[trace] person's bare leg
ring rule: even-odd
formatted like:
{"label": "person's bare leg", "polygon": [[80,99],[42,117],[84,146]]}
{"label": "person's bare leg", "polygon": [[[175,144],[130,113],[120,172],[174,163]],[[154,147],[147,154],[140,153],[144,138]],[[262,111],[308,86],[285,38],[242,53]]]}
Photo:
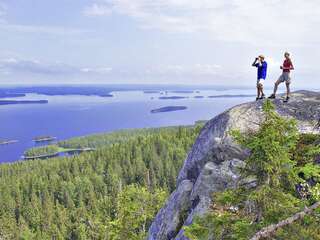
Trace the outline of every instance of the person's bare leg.
{"label": "person's bare leg", "polygon": [[263,90],[263,86],[264,85],[260,84],[260,88],[261,96],[262,97],[265,95]]}
{"label": "person's bare leg", "polygon": [[290,83],[286,83],[287,95],[288,98],[290,95]]}
{"label": "person's bare leg", "polygon": [[258,84],[257,87],[257,100],[260,96],[260,90]]}
{"label": "person's bare leg", "polygon": [[274,87],[274,91],[273,93],[275,96],[278,88],[278,85],[281,83],[278,79],[275,83]]}
{"label": "person's bare leg", "polygon": [[288,102],[289,101],[290,89],[290,83],[286,83],[287,93],[286,100],[285,98],[284,102]]}
{"label": "person's bare leg", "polygon": [[279,78],[274,84],[274,89],[273,93],[269,96],[269,99],[275,99],[276,98],[276,94],[278,87],[278,86],[281,82]]}

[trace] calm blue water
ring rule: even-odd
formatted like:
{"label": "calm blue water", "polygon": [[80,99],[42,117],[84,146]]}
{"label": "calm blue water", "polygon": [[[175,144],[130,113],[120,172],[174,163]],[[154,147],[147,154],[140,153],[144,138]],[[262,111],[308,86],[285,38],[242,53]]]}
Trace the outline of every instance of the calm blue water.
{"label": "calm blue water", "polygon": [[[109,132],[122,129],[183,125],[193,124],[196,120],[208,120],[227,109],[237,104],[244,102],[250,101],[254,98],[225,98],[211,99],[206,97],[211,95],[232,94],[248,94],[248,91],[240,90],[216,91],[213,90],[209,91],[200,91],[200,93],[168,93],[168,96],[187,96],[187,99],[171,100],[161,100],[157,97],[164,96],[159,93],[146,94],[141,91],[131,91],[113,92],[114,98],[106,98],[94,96],[51,96],[32,94],[28,94],[26,97],[18,99],[48,99],[50,104],[42,105],[14,105],[0,106],[0,139],[20,140],[15,144],[0,146],[0,163],[11,162],[21,159],[23,152],[28,148],[36,146],[32,140],[35,136],[47,135],[54,136],[61,140],[84,135],[105,132]],[[188,106],[187,110],[174,112],[160,113],[155,114],[149,113],[153,109],[165,106]],[[193,98],[200,95],[205,96],[205,98]]]}

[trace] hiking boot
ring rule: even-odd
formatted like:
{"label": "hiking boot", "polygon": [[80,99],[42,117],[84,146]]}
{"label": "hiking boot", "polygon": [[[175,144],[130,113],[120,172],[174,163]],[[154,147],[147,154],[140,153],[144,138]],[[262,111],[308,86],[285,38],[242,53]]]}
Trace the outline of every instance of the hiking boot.
{"label": "hiking boot", "polygon": [[258,97],[256,97],[256,101],[257,101],[261,98]]}
{"label": "hiking boot", "polygon": [[283,101],[284,103],[285,101],[285,103],[289,101],[290,97],[288,95]]}
{"label": "hiking boot", "polygon": [[264,94],[258,99],[262,100],[265,99],[265,95]]}
{"label": "hiking boot", "polygon": [[267,98],[271,99],[275,99],[276,98],[275,94],[272,94]]}

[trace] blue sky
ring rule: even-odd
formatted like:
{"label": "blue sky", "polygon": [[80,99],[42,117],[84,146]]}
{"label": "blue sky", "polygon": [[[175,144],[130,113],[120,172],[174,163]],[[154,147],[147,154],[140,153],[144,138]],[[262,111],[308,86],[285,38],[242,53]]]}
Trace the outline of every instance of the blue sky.
{"label": "blue sky", "polygon": [[0,0],[0,83],[13,84],[109,83],[141,83],[156,84],[161,83],[184,84],[237,85],[249,86],[255,83],[256,72],[250,65],[255,56],[261,53],[267,56],[269,67],[269,77],[266,84],[271,86],[281,72],[279,68],[285,50],[291,52],[296,68],[293,78],[297,87],[320,88],[317,61],[320,56],[320,34],[317,30],[320,23],[318,0],[271,0],[267,1],[245,0],[67,0]]}

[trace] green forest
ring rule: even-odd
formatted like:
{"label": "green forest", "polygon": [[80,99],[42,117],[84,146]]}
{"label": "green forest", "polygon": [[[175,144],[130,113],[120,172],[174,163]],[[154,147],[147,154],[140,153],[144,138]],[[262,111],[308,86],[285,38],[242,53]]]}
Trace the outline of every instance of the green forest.
{"label": "green forest", "polygon": [[[176,131],[178,127],[163,127],[161,128],[155,128],[133,129],[123,130],[110,133],[105,133],[72,138],[70,139],[59,141],[55,143],[50,143],[49,145],[31,148],[26,150],[24,153],[24,157],[33,157],[45,155],[49,155],[56,154],[60,152],[66,152],[74,150],[89,149],[95,149],[108,146],[117,143],[123,143],[133,139],[137,139],[138,136],[143,137],[159,133],[159,131],[165,132],[164,130],[171,132]],[[198,126],[204,125],[205,121],[199,121],[194,124]],[[190,126],[186,126],[182,128],[190,128]]]}
{"label": "green forest", "polygon": [[[68,157],[62,157],[43,160],[22,161],[11,164],[0,164],[0,239],[101,239],[120,240],[124,239],[139,240],[144,238],[155,215],[164,203],[169,193],[173,191],[177,174],[183,163],[202,126],[201,123],[193,126],[154,129],[131,131],[85,137],[59,143],[59,147],[96,147],[96,151]],[[41,154],[56,148],[50,147],[42,149]]]}
{"label": "green forest", "polygon": [[[58,157],[45,160],[22,161],[10,164],[0,164],[0,239],[71,239],[141,240],[146,237],[148,229],[156,214],[165,202],[168,196],[175,188],[177,174],[203,125],[201,122],[193,126],[175,127],[152,129],[130,130],[70,139],[45,147],[35,148],[28,151],[31,156],[69,149],[95,148],[94,151],[66,157]],[[235,189],[227,189],[212,196],[214,200],[210,212],[203,216],[196,217],[191,225],[184,227],[186,235],[192,240],[220,239],[225,240],[268,239],[291,240],[320,240],[320,212],[319,208],[320,194],[320,136],[311,134],[299,134],[295,120],[280,117],[274,110],[274,106],[268,100],[263,107],[266,116],[258,132],[251,132],[244,135],[235,129],[229,132],[235,141],[251,152],[244,168],[240,169],[243,179],[256,179],[256,185],[248,187],[242,185]],[[313,206],[313,211],[281,227],[273,229],[267,237],[261,237],[265,230]]]}

